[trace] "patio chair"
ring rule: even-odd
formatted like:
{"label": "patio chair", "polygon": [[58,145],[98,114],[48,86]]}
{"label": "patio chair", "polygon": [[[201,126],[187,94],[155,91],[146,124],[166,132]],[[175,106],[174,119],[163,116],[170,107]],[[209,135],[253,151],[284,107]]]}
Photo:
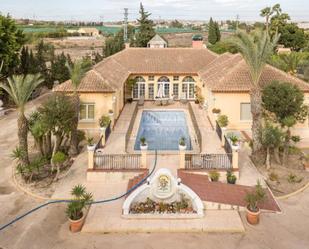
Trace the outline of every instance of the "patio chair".
{"label": "patio chair", "polygon": [[144,96],[141,96],[139,100],[138,99],[138,104],[139,106],[143,106],[144,104]]}
{"label": "patio chair", "polygon": [[168,104],[174,104],[174,96],[172,95],[168,100]]}

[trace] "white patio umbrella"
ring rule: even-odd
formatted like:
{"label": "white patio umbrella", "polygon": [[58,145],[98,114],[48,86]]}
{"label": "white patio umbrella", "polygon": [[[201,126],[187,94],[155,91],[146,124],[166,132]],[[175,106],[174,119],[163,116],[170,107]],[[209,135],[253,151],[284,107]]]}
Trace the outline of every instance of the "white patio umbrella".
{"label": "white patio umbrella", "polygon": [[164,93],[163,84],[159,84],[159,88],[157,94],[157,98],[160,98],[161,99],[165,97]]}

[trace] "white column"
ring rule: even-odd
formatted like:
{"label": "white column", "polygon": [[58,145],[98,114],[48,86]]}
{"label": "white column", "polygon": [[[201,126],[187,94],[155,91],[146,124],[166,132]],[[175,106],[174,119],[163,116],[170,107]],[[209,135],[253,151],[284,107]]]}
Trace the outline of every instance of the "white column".
{"label": "white column", "polygon": [[180,163],[179,168],[181,169],[185,169],[185,150],[180,150],[179,153],[179,161]]}
{"label": "white column", "polygon": [[141,168],[146,169],[147,169],[147,150],[141,150]]}
{"label": "white column", "polygon": [[238,155],[239,157],[238,149],[233,149],[232,154],[232,167],[234,171],[235,169],[238,170]]}

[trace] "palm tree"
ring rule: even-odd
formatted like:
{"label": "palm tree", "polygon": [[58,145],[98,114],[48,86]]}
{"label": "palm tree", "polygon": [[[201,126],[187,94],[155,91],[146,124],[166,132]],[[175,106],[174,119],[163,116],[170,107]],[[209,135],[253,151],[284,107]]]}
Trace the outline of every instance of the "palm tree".
{"label": "palm tree", "polygon": [[71,67],[68,63],[67,65],[70,75],[71,83],[73,87],[73,94],[75,109],[76,114],[74,119],[74,123],[72,128],[71,135],[70,147],[69,151],[70,155],[77,155],[78,153],[78,135],[77,131],[79,114],[80,102],[79,98],[78,91],[77,91],[83,78],[90,67],[90,63],[80,60],[81,61],[76,61]]}
{"label": "palm tree", "polygon": [[259,31],[255,32],[249,34],[243,31],[238,31],[235,36],[231,38],[230,43],[237,47],[239,51],[244,59],[249,69],[252,83],[250,94],[251,103],[252,123],[252,132],[253,144],[252,155],[254,160],[259,161],[261,158],[261,151],[262,147],[260,139],[260,132],[262,129],[262,106],[261,89],[259,83],[260,78],[267,61],[273,53],[279,38],[280,37],[276,34],[271,40],[267,32],[263,31]]}
{"label": "palm tree", "polygon": [[18,127],[18,131],[19,147],[24,153],[21,161],[25,165],[29,164],[28,149],[27,137],[28,131],[28,121],[25,115],[25,106],[35,88],[41,84],[44,81],[40,74],[31,75],[33,74],[29,74],[27,75],[14,75],[8,78],[8,85],[0,83],[0,88],[4,89],[9,95],[12,98],[18,109],[18,121],[17,119]]}
{"label": "palm tree", "polygon": [[281,12],[281,9],[280,4],[276,4],[272,7],[267,7],[261,10],[260,15],[261,17],[265,17],[266,19],[265,23],[266,27],[266,31],[268,35],[269,33],[269,22],[271,17],[275,12],[278,16]]}
{"label": "palm tree", "polygon": [[278,56],[274,56],[273,60],[271,60],[271,63],[275,66],[288,73],[292,75],[295,75],[297,72],[297,68],[303,64],[305,63],[306,55],[303,53],[296,52],[292,52],[288,54],[279,54]]}

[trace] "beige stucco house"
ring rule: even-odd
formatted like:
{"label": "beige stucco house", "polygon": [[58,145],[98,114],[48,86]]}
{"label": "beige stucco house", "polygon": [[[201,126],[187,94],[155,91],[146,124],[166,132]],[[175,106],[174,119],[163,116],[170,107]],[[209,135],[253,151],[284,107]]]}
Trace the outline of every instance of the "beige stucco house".
{"label": "beige stucco house", "polygon": [[[214,123],[213,108],[220,108],[222,114],[226,114],[230,120],[229,129],[250,130],[251,126],[250,98],[249,94],[251,83],[248,67],[240,54],[228,54],[218,55],[203,47],[196,45],[192,48],[127,48],[105,59],[96,65],[87,73],[79,87],[80,98],[82,103],[81,108],[79,128],[84,129],[99,129],[98,121],[101,116],[107,114],[109,110],[113,110],[115,119],[118,118],[128,97],[136,100],[143,98],[147,101],[152,101],[156,98],[159,88],[163,88],[164,97],[179,100],[183,99],[194,100],[197,86],[205,99],[205,106],[208,110],[209,119]],[[309,100],[309,84],[280,70],[268,65],[262,74],[260,84],[264,85],[274,80],[287,81],[300,87],[305,92],[306,100]],[[57,86],[53,91],[70,93],[73,89],[70,80]],[[135,79],[136,83],[131,90],[127,86],[128,79]],[[307,131],[308,122],[299,126]]]}
{"label": "beige stucco house", "polygon": [[81,27],[83,28],[78,29],[78,33],[83,36],[91,36],[96,37],[100,36],[100,32],[99,31],[97,28],[89,27]]}

